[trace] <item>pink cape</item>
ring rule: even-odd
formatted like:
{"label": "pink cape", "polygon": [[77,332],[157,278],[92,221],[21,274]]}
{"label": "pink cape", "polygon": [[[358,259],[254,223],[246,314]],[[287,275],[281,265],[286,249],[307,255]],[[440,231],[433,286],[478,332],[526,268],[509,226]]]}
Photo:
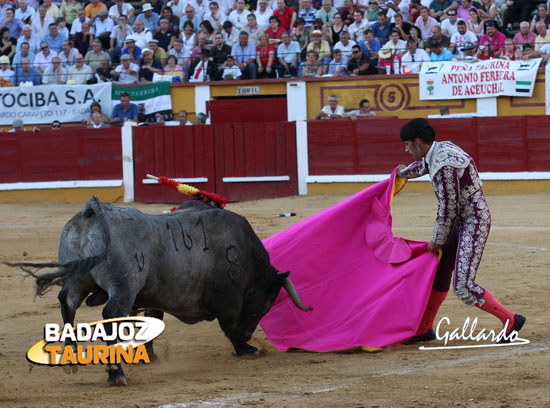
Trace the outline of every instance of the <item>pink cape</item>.
{"label": "pink cape", "polygon": [[274,347],[282,351],[294,348],[322,352],[356,348],[368,350],[402,342],[415,334],[428,301],[438,261],[437,257],[428,251],[427,242],[413,241],[392,236],[391,202],[394,196],[407,182],[394,171],[390,178],[374,185],[264,240],[264,244],[270,255],[272,264],[281,272],[291,270],[290,276],[306,306],[313,306],[313,312],[303,312],[292,303],[286,291],[282,289],[271,310],[259,323]]}

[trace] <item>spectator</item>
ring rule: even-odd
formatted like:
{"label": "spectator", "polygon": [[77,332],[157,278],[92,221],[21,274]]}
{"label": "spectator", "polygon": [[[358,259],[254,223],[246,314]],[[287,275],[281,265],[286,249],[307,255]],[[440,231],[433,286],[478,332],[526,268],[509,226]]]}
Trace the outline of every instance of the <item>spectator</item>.
{"label": "spectator", "polygon": [[230,21],[225,21],[223,24],[223,28],[221,32],[223,36],[224,40],[224,43],[231,47],[238,42],[239,37],[238,30],[235,29]]}
{"label": "spectator", "polygon": [[121,56],[126,55],[130,55],[132,62],[136,64],[140,62],[141,58],[142,49],[141,48],[136,46],[135,41],[133,38],[129,37],[125,40],[124,44],[127,46],[121,50]]}
{"label": "spectator", "polygon": [[228,19],[233,25],[237,30],[243,30],[247,23],[247,17],[250,13],[245,7],[245,0],[237,0],[236,3],[237,7],[230,13]]}
{"label": "spectator", "polygon": [[28,5],[28,1],[26,0],[19,0],[19,6],[20,7],[15,10],[15,18],[19,19],[20,20],[25,24],[31,24],[33,19],[34,18],[36,14],[36,10]]}
{"label": "spectator", "polygon": [[126,54],[121,56],[121,63],[115,69],[111,71],[111,75],[114,79],[114,81],[119,82],[123,84],[133,84],[139,82],[138,72],[139,74],[139,66],[132,61],[130,55]]}
{"label": "spectator", "polygon": [[252,13],[247,16],[248,24],[242,30],[247,32],[249,37],[249,41],[256,45],[259,43],[259,38],[264,34],[264,30],[262,30],[257,24],[256,16]]}
{"label": "spectator", "polygon": [[298,11],[298,16],[304,19],[306,29],[307,29],[311,28],[316,17],[316,10],[313,8],[311,0],[302,0],[301,5],[302,3],[302,8]]}
{"label": "spectator", "polygon": [[322,66],[328,65],[331,59],[331,54],[330,47],[327,41],[322,39],[322,32],[318,30],[312,30],[310,41],[307,47],[307,52],[311,51],[315,52],[317,57],[321,59]]}
{"label": "spectator", "polygon": [[200,113],[200,112],[196,114],[195,123],[195,125],[205,125],[207,120],[207,117],[205,113]]}
{"label": "spectator", "polygon": [[347,59],[344,58],[340,49],[334,49],[333,54],[333,59],[330,61],[327,74],[334,76],[347,75]]}
{"label": "spectator", "polygon": [[281,41],[282,35],[286,30],[280,26],[280,21],[279,17],[275,16],[271,16],[269,20],[269,28],[265,32],[269,39],[269,43],[275,46],[279,45]]}
{"label": "spectator", "polygon": [[369,6],[366,12],[366,17],[370,24],[372,24],[378,21],[378,14],[382,11],[379,7],[378,2],[375,0],[369,0],[368,5]]}
{"label": "spectator", "polygon": [[19,38],[24,24],[20,19],[15,17],[14,9],[8,9],[6,12],[6,18],[1,22],[0,27],[2,29],[7,28],[11,34],[11,36],[15,39]]}
{"label": "spectator", "polygon": [[118,18],[118,23],[113,29],[110,35],[110,46],[108,50],[112,60],[115,60],[119,58],[121,54],[125,39],[133,33],[133,29],[128,23],[128,17],[125,15],[120,15]]}
{"label": "spectator", "polygon": [[31,25],[33,34],[34,32],[41,40],[49,31],[49,25],[56,22],[53,18],[46,15],[46,7],[43,5],[41,5],[38,10],[38,16],[34,17]]}
{"label": "spectator", "polygon": [[[497,20],[499,12],[495,4],[494,0],[480,0],[477,7],[479,15],[482,20]],[[474,2],[471,0],[466,0],[466,4]],[[464,8],[465,7],[463,3]]]}
{"label": "spectator", "polygon": [[284,32],[281,37],[282,42],[277,48],[277,53],[279,64],[277,68],[279,78],[288,77],[296,77],[298,74],[299,59],[301,50],[297,41],[291,41],[288,33]]}
{"label": "spectator", "polygon": [[49,84],[65,84],[67,80],[67,71],[62,65],[61,61],[59,57],[54,57],[52,60],[52,65],[48,66],[44,71],[42,75],[42,84],[48,85]]}
{"label": "spectator", "polygon": [[487,43],[479,46],[479,50],[477,55],[477,59],[480,60],[485,60],[497,58],[497,56],[491,43]]}
{"label": "spectator", "polygon": [[73,42],[74,46],[78,51],[81,54],[85,55],[92,46],[94,38],[93,34],[90,31],[90,22],[86,22],[82,24],[82,31],[77,33],[73,37]]}
{"label": "spectator", "polygon": [[[164,3],[163,0],[149,0],[151,5],[152,5],[153,9],[154,12],[160,15],[161,13],[162,7]],[[140,0],[143,4],[147,1],[144,0]]]}
{"label": "spectator", "polygon": [[[212,64],[212,71],[211,80],[218,80],[222,79],[222,75],[227,57],[231,55],[231,47],[224,43],[224,39],[222,33],[216,33],[214,47],[211,48],[209,58]],[[234,57],[233,62],[234,64]]]}
{"label": "spectator", "polygon": [[96,39],[92,44],[92,50],[87,52],[84,59],[86,64],[89,65],[93,72],[94,72],[101,66],[101,62],[105,56],[110,60],[109,54],[102,50],[102,42]]}
{"label": "spectator", "polygon": [[426,44],[426,47],[428,50],[432,48],[432,44],[435,43],[440,43],[443,47],[447,48],[450,47],[450,39],[449,37],[442,34],[440,26],[436,26],[432,27],[432,35],[428,40]]}
{"label": "spectator", "polygon": [[233,56],[229,55],[226,60],[225,67],[223,70],[222,77],[223,80],[228,80],[239,79],[242,75],[241,71],[237,65],[235,65],[235,60]]}
{"label": "spectator", "polygon": [[[456,10],[457,18],[457,19],[467,21],[470,17],[470,12],[475,10],[477,15],[477,11],[476,8],[472,5],[472,1],[470,0],[462,0]],[[452,34],[448,34],[446,35],[450,35]]]}
{"label": "spectator", "polygon": [[46,10],[46,15],[50,17],[55,21],[59,16],[60,18],[60,13],[59,9],[57,5],[52,3],[52,0],[43,0],[43,5],[45,6]]}
{"label": "spectator", "polygon": [[66,38],[59,34],[57,25],[54,23],[49,24],[49,34],[45,35],[42,41],[48,43],[50,49],[58,53],[62,50],[62,45]]}
{"label": "spectator", "polygon": [[170,26],[169,20],[163,17],[159,21],[159,28],[157,32],[153,35],[153,39],[158,41],[158,47],[162,48],[166,53],[173,47],[174,41],[177,37],[175,32]]}
{"label": "spectator", "polygon": [[[168,27],[173,33],[176,38],[179,34],[179,27],[180,19],[176,16],[174,15],[172,10],[170,7],[166,6],[163,9],[162,14],[162,18],[165,18],[168,22]],[[160,24],[160,19],[159,21],[159,26]]]}
{"label": "spectator", "polygon": [[469,20],[465,21],[467,22],[467,29],[472,32],[480,39],[481,37],[484,33],[484,21],[482,22],[479,17],[478,12],[476,9],[471,9],[469,12]]}
{"label": "spectator", "polygon": [[[521,46],[521,59],[524,60],[530,59],[534,53],[534,47],[532,44],[526,43]],[[535,57],[538,57],[536,54]]]}
{"label": "spectator", "polygon": [[401,72],[404,74],[418,74],[420,71],[423,62],[431,61],[430,57],[426,51],[422,49],[417,47],[417,42],[411,38],[407,43],[407,52],[402,56],[401,61]]}
{"label": "spectator", "polygon": [[47,42],[41,42],[41,51],[36,54],[34,62],[34,68],[42,73],[47,67],[51,65],[53,58],[57,56],[57,54],[55,51],[51,50]]}
{"label": "spectator", "polygon": [[209,10],[204,16],[204,21],[209,21],[216,32],[217,31],[221,31],[223,27],[223,23],[225,19],[225,16],[223,16],[219,9],[219,5],[217,1],[212,1],[209,5]]}
{"label": "spectator", "polygon": [[13,128],[8,131],[9,132],[25,131],[22,120],[20,119],[15,119],[12,124]]}
{"label": "spectator", "polygon": [[[277,16],[280,20],[281,27],[288,31],[293,27],[296,20],[297,16],[296,12],[291,8],[286,6],[285,0],[277,0],[277,9],[273,12],[273,16]],[[304,19],[304,24],[306,28],[308,27]]]}
{"label": "spectator", "polygon": [[344,114],[343,116],[348,117],[349,117],[353,120],[355,120],[359,118],[360,117],[374,117],[376,116],[376,112],[372,110],[371,111],[370,102],[368,99],[362,99],[359,104],[359,109],[350,111]]}
{"label": "spectator", "polygon": [[21,36],[17,40],[16,52],[21,52],[21,43],[25,43],[29,44],[29,50],[32,54],[36,54],[40,49],[40,39],[37,35],[33,34],[32,29],[30,25],[24,25],[22,29]]}
{"label": "spectator", "polygon": [[389,39],[390,29],[390,25],[384,12],[380,12],[378,15],[378,21],[371,25],[371,29],[375,37],[379,40],[382,45],[386,43]]}
{"label": "spectator", "polygon": [[[343,32],[347,32],[348,27],[343,21],[340,13],[335,13],[333,21],[331,25],[325,25],[327,33],[327,38],[330,44],[333,45],[340,41],[340,34]],[[314,27],[314,30],[321,29],[319,30],[323,31],[323,25],[322,21],[316,20],[315,26],[318,24],[318,27]]]}
{"label": "spectator", "polygon": [[448,49],[444,48],[442,44],[438,42],[433,42],[431,45],[431,49],[430,60],[433,61],[449,61],[453,59],[453,55],[452,54]]}
{"label": "spectator", "polygon": [[67,81],[68,84],[75,84],[79,85],[83,84],[87,84],[92,77],[93,73],[92,69],[84,63],[84,58],[82,54],[77,54],[75,57],[75,65],[69,68],[68,72]]}
{"label": "spectator", "polygon": [[328,105],[326,105],[317,113],[316,119],[337,119],[342,117],[345,113],[343,105],[338,105],[338,97],[335,95],[330,95],[328,98]]}
{"label": "spectator", "polygon": [[[457,11],[453,9],[454,10],[449,10],[447,13],[448,18],[443,21],[441,25],[441,30],[443,35],[450,37],[458,31],[458,29],[457,25],[459,20],[457,18]],[[468,21],[466,20],[462,20],[462,19],[459,21]]]}
{"label": "spectator", "polygon": [[447,18],[447,12],[451,10],[455,10],[458,6],[457,2],[453,0],[433,0],[430,4],[430,16],[434,18],[439,22]]}
{"label": "spectator", "polygon": [[520,32],[519,32],[514,36],[513,41],[517,46],[522,45],[528,43],[530,44],[535,43],[537,35],[533,32],[531,32],[529,28],[529,23],[526,21],[524,21],[520,23]]}
{"label": "spectator", "polygon": [[14,55],[16,51],[16,47],[17,41],[10,36],[10,30],[6,27],[2,27],[0,30],[0,56],[7,56],[11,59]]}
{"label": "spectator", "polygon": [[66,39],[69,39],[70,37],[69,29],[67,28],[65,19],[61,16],[56,19],[57,29],[58,27],[58,33]]}
{"label": "spectator", "polygon": [[258,9],[254,13],[256,17],[257,23],[260,28],[265,31],[269,26],[269,19],[273,14],[274,10],[270,7],[268,7],[268,0],[258,0]]}
{"label": "spectator", "polygon": [[162,74],[163,70],[162,65],[160,61],[154,58],[152,51],[147,48],[142,50],[142,60],[140,66],[139,74],[139,78],[140,82],[144,83],[148,83],[152,82],[155,73]]}
{"label": "spectator", "polygon": [[109,49],[110,37],[112,32],[114,28],[114,23],[112,19],[108,17],[108,11],[105,9],[103,9],[98,12],[93,24],[91,31],[93,33],[96,40],[100,40],[102,44],[102,48]]}
{"label": "spectator", "polygon": [[148,46],[152,53],[154,58],[160,61],[163,67],[166,63],[167,57],[168,56],[166,52],[163,48],[159,47],[159,42],[157,39],[153,39],[149,41]]}
{"label": "spectator", "polygon": [[[501,51],[504,47],[504,42],[506,38],[504,34],[499,31],[498,30],[496,22],[492,21],[488,21],[485,25],[486,34],[483,35],[481,39],[480,44],[484,44],[488,43],[491,44],[494,51],[497,56],[500,55]],[[537,36],[537,42],[540,40]]]}
{"label": "spectator", "polygon": [[305,54],[309,42],[309,38],[307,30],[305,28],[305,21],[301,18],[296,18],[295,25],[292,30],[291,36],[291,40],[298,42],[301,52]]}
{"label": "spectator", "polygon": [[184,28],[184,24],[188,21],[192,23],[193,25],[193,31],[199,31],[200,29],[200,22],[202,21],[199,16],[196,15],[194,9],[191,5],[187,5],[185,9],[185,15],[180,18],[180,24],[179,28],[182,32]]}
{"label": "spectator", "polygon": [[94,19],[99,11],[103,9],[107,10],[107,9],[106,5],[98,0],[91,0],[91,1],[85,8],[85,10],[86,16],[92,20]]}
{"label": "spectator", "polygon": [[472,31],[467,31],[466,24],[464,21],[460,20],[457,25],[458,31],[452,35],[450,42],[450,51],[454,54],[460,59],[464,58],[461,49],[465,43],[470,42],[477,47],[478,43],[477,37]]}
{"label": "spectator", "polygon": [[80,32],[82,32],[82,25],[85,23],[90,23],[90,20],[86,15],[85,9],[80,8],[77,13],[77,17],[73,22],[71,26],[70,33],[71,37],[74,41],[74,35]]}
{"label": "spectator", "polygon": [[[535,10],[536,6],[535,0],[512,0],[508,5],[503,21],[503,27],[508,31],[512,30],[512,23],[522,21],[528,21],[530,17],[533,10]],[[545,23],[546,28],[548,23],[542,22]],[[535,25],[535,31],[536,29],[536,23]]]}
{"label": "spectator", "polygon": [[206,49],[201,50],[200,58],[196,62],[191,64],[189,71],[192,74],[188,77],[190,82],[200,82],[209,81],[213,75],[213,65],[209,61],[209,57],[210,51]]}
{"label": "spectator", "polygon": [[379,40],[374,37],[372,30],[368,29],[364,31],[364,40],[360,44],[360,48],[364,55],[373,60],[378,60],[378,52],[381,48],[381,44]]}
{"label": "spectator", "polygon": [[521,56],[521,51],[518,49],[514,43],[513,39],[509,38],[508,37],[505,41],[505,47],[503,52],[501,55],[502,58],[510,60],[519,60]]}
{"label": "spectator", "polygon": [[[546,25],[541,21],[540,21],[536,23],[536,29],[539,34],[537,36],[535,40],[535,50],[537,51],[541,49],[541,47],[545,45],[550,43],[550,33],[547,29]],[[500,32],[499,34],[503,36]]]}
{"label": "spectator", "polygon": [[178,120],[169,121],[165,122],[164,121],[161,116],[161,123],[167,126],[190,126],[194,125],[188,120],[188,112],[184,110],[180,110],[178,114]]}
{"label": "spectator", "polygon": [[120,96],[120,103],[116,105],[113,109],[110,122],[112,124],[118,124],[122,125],[126,121],[137,122],[138,110],[138,106],[130,102],[130,97],[128,93],[124,92]]}
{"label": "spectator", "polygon": [[440,116],[450,116],[450,111],[448,106],[444,105],[441,105],[439,109],[440,113]]}
{"label": "spectator", "polygon": [[54,130],[59,130],[61,127],[61,122],[59,120],[55,120],[53,121],[52,121],[51,125],[51,129]]}
{"label": "spectator", "polygon": [[536,29],[536,24],[538,21],[542,21],[545,23],[546,27],[548,27],[550,23],[550,16],[547,11],[547,6],[544,4],[540,4],[537,6],[538,10],[538,14],[534,15],[530,25],[530,31],[536,34],[537,35],[539,34],[537,30]]}
{"label": "spectator", "polygon": [[356,45],[352,49],[352,59],[348,63],[347,71],[351,75],[375,75],[379,73],[373,61],[361,52],[360,46]]}
{"label": "spectator", "polygon": [[276,60],[275,55],[275,49],[274,45],[269,43],[269,37],[265,34],[260,37],[260,42],[256,48],[257,56],[256,60],[258,72],[258,78],[274,78],[276,74],[275,64]]}
{"label": "spectator", "polygon": [[208,11],[208,9],[209,1],[199,0],[190,0],[189,3],[194,9],[196,14],[198,15],[202,22],[204,20],[204,16]]}
{"label": "spectator", "polygon": [[109,56],[105,55],[102,59],[100,63],[100,67],[98,67],[95,71],[95,77],[98,82],[109,82],[113,80],[114,79],[111,73],[113,69],[111,66],[111,62]]}
{"label": "spectator", "polygon": [[182,47],[184,55],[190,60],[192,51],[195,46],[196,40],[196,35],[193,31],[193,24],[189,21],[184,23],[182,32],[180,35],[183,42],[183,47]]}
{"label": "spectator", "polygon": [[352,47],[356,45],[355,41],[349,39],[350,37],[349,33],[347,31],[343,31],[340,36],[340,41],[335,44],[333,50],[337,49],[341,51],[343,55],[347,62],[352,56]]}
{"label": "spectator", "polygon": [[317,77],[323,75],[324,71],[324,67],[318,59],[319,57],[317,51],[309,50],[306,55],[306,61],[301,64],[300,69],[301,71],[299,77]]}
{"label": "spectator", "polygon": [[239,42],[233,45],[231,52],[231,54],[235,59],[243,75],[251,79],[257,79],[256,50],[253,44],[248,41],[248,34],[243,31],[239,34]]}
{"label": "spectator", "polygon": [[183,40],[179,39],[174,39],[174,46],[169,52],[169,56],[171,55],[176,57],[177,63],[179,65],[183,68],[187,76],[188,71],[190,63],[190,59],[188,55],[186,55],[183,49]]}
{"label": "spectator", "polygon": [[180,19],[184,16],[185,12],[185,8],[187,5],[187,1],[179,0],[172,0],[167,3],[167,4],[172,10],[173,14]]}
{"label": "spectator", "polygon": [[410,32],[409,31],[410,36],[411,37],[409,38],[414,40],[417,46],[417,48],[424,49],[425,47],[424,41],[422,38],[421,30],[416,26],[412,26]]}
{"label": "spectator", "polygon": [[16,53],[12,61],[12,66],[16,69],[20,66],[21,62],[22,59],[25,58],[29,60],[32,66],[34,63],[35,54],[30,52],[30,47],[28,43],[25,42],[21,44],[21,51]]}
{"label": "spectator", "polygon": [[203,49],[210,50],[211,46],[207,45],[206,42],[206,37],[203,33],[199,33],[197,36],[197,45],[192,49],[191,54],[191,62],[192,64],[196,62],[200,57],[200,55]]}
{"label": "spectator", "polygon": [[463,61],[466,62],[478,62],[475,51],[477,48],[473,43],[469,42],[468,43],[467,41],[461,49],[461,50],[463,54]]}
{"label": "spectator", "polygon": [[397,12],[394,16],[394,21],[395,22],[390,25],[390,33],[394,30],[398,30],[400,35],[400,39],[406,42],[410,37],[410,31],[412,27],[412,25],[404,20],[403,15]]}
{"label": "spectator", "polygon": [[142,49],[147,47],[148,42],[152,39],[152,35],[151,31],[145,28],[143,21],[139,20],[136,20],[133,27],[134,31],[129,37],[134,39],[137,46]]}
{"label": "spectator", "polygon": [[4,56],[0,56],[0,80],[1,86],[15,86],[15,72],[10,69],[10,60],[7,56],[3,55]]}
{"label": "spectator", "polygon": [[127,3],[122,0],[114,0],[113,5],[109,8],[108,15],[116,24],[119,24],[121,15],[126,17],[126,23],[129,19],[133,19],[135,14],[135,10],[131,3],[127,2]]}
{"label": "spectator", "polygon": [[164,71],[164,75],[168,75],[168,76],[172,77],[172,82],[180,82],[180,83],[185,81],[185,72],[181,65],[177,64],[177,59],[174,55],[167,57],[167,62]]}
{"label": "spectator", "polygon": [[354,20],[352,24],[349,25],[348,30],[350,34],[351,39],[358,43],[362,41],[363,37],[363,32],[369,28],[369,23],[367,19],[363,19],[363,15],[361,11],[357,9],[353,15]]}
{"label": "spectator", "polygon": [[[315,16],[317,18],[318,18],[322,20],[324,24],[332,22],[335,14],[339,13],[338,12],[333,6],[332,8],[332,1],[330,0],[322,0],[322,5],[321,9],[318,10]],[[361,18],[362,20],[362,16],[361,14]]]}
{"label": "spectator", "polygon": [[94,112],[91,116],[92,116],[92,123],[85,127],[94,129],[103,128],[109,128],[110,126],[109,124],[105,123],[104,123],[102,114],[98,112]]}
{"label": "spectator", "polygon": [[426,40],[432,37],[432,28],[439,25],[438,21],[429,15],[429,9],[426,7],[420,7],[420,16],[416,19],[415,24],[421,30],[422,38]]}
{"label": "spectator", "polygon": [[22,58],[20,67],[16,70],[16,85],[20,85],[22,83],[27,82],[31,82],[35,85],[41,85],[41,73],[31,67],[30,62],[27,58]]}
{"label": "spectator", "polygon": [[145,28],[152,33],[154,32],[158,25],[160,17],[157,13],[153,11],[153,6],[149,3],[145,3],[142,7],[142,13],[138,15],[134,23],[134,24],[139,21],[143,22]]}

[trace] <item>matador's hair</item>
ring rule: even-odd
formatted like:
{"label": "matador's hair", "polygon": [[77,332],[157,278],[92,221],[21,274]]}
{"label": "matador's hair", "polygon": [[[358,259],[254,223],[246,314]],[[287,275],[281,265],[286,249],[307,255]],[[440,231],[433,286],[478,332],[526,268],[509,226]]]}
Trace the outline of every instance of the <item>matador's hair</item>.
{"label": "matador's hair", "polygon": [[421,139],[424,143],[428,144],[432,144],[435,140],[436,133],[433,128],[426,119],[422,118],[416,118],[404,125],[401,129],[400,133],[400,137],[403,142],[408,141],[413,141],[417,138]]}

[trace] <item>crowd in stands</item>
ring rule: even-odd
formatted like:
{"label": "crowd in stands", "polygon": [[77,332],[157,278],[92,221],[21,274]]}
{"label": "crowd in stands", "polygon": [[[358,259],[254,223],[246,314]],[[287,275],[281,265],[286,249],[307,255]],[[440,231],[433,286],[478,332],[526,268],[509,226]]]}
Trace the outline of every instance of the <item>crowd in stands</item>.
{"label": "crowd in stands", "polygon": [[550,19],[546,4],[530,0],[192,0],[146,0],[131,2],[116,0],[104,3],[99,0],[0,0],[0,85],[7,86],[30,82],[34,84],[89,84],[104,81],[114,81],[126,84],[148,83],[159,79],[184,82],[269,78],[418,73],[423,62],[453,60],[475,61],[493,58],[525,59],[550,56]]}

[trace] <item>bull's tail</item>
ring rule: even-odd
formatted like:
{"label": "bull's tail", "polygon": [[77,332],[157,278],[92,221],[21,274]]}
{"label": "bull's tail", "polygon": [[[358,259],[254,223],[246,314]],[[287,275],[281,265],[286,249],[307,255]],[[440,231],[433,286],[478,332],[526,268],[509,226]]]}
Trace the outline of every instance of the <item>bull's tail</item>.
{"label": "bull's tail", "polygon": [[[106,258],[105,254],[100,256],[94,256],[62,263],[57,262],[43,263],[13,263],[3,262],[7,265],[13,267],[18,267],[27,274],[35,278],[36,282],[36,295],[41,297],[51,289],[54,285],[62,286],[70,279],[78,279],[79,276],[83,276]],[[38,275],[38,271],[45,268],[58,268],[57,271]]]}

